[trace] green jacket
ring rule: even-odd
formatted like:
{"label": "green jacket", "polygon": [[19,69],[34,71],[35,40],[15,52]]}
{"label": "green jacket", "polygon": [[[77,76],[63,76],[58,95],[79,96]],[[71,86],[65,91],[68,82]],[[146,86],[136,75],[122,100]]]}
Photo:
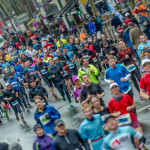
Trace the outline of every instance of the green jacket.
{"label": "green jacket", "polygon": [[[82,69],[84,68],[80,68],[78,71],[78,76],[82,83],[81,75],[82,76],[84,74],[88,74],[89,75],[90,81],[90,82],[95,83],[99,83],[99,81],[98,81],[96,76],[98,76],[99,72],[97,68],[94,66],[90,64],[89,63],[88,69],[88,73],[87,72]],[[95,73],[91,73],[90,70],[93,70],[94,72]]]}

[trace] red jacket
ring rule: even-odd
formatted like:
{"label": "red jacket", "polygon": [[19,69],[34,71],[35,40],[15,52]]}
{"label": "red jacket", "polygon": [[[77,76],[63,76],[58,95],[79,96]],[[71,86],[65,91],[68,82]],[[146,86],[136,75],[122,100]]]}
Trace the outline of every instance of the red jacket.
{"label": "red jacket", "polygon": [[49,50],[48,49],[48,47],[52,47],[55,46],[51,43],[49,43],[45,45],[44,48],[45,49]]}
{"label": "red jacket", "polygon": [[90,49],[93,53],[94,51],[95,56],[91,58],[95,58],[96,56],[96,52],[93,45],[89,45],[88,47],[85,47],[85,49]]}

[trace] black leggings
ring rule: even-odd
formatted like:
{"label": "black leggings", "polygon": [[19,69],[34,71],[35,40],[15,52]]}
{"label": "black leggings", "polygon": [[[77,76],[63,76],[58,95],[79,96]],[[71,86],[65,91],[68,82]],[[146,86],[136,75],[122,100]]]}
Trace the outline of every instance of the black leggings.
{"label": "black leggings", "polygon": [[12,108],[15,113],[15,115],[17,115],[19,114],[17,113],[22,114],[22,112],[20,108],[20,104],[19,103],[14,106],[10,103],[11,108]]}
{"label": "black leggings", "polygon": [[141,75],[139,70],[137,66],[135,64],[136,68],[135,70],[131,72],[131,80],[133,81],[134,85],[138,92],[140,92],[139,86],[137,82],[137,80],[140,82]]}
{"label": "black leggings", "polygon": [[71,102],[71,98],[69,93],[67,89],[67,87],[65,83],[65,82],[62,84],[57,84],[56,87],[60,93],[62,97],[66,97],[65,96],[66,93],[67,98],[70,104]]}

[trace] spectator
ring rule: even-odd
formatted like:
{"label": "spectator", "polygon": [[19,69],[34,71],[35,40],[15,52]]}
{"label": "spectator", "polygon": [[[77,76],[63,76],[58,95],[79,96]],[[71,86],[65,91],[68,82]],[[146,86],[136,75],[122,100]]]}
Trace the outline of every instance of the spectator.
{"label": "spectator", "polygon": [[146,36],[143,34],[141,34],[140,37],[140,42],[141,42],[138,47],[138,55],[140,56],[141,55],[143,51],[143,47],[146,46],[150,47],[150,41],[148,41]]}
{"label": "spectator", "polygon": [[141,31],[144,32],[148,39],[150,39],[150,23],[147,17],[142,16],[137,8],[136,9],[135,7],[134,12],[136,15],[137,20],[140,26]]}
{"label": "spectator", "polygon": [[120,19],[114,14],[112,14],[111,25],[115,27],[116,31],[117,29],[117,28],[119,25],[122,26],[122,23]]}
{"label": "spectator", "polygon": [[146,14],[147,10],[145,6],[143,5],[141,0],[138,0],[138,5],[139,11],[141,14],[141,15],[146,17]]}
{"label": "spectator", "polygon": [[140,69],[141,73],[145,73],[145,71],[142,65],[142,64],[145,59],[149,59],[150,61],[150,48],[148,46],[144,46],[143,49],[143,51],[141,55],[141,62],[142,62],[140,66]]}
{"label": "spectator", "polygon": [[142,33],[142,31],[137,27],[135,27],[135,26],[131,21],[128,25],[130,29],[129,32],[130,40],[134,48],[134,53],[136,57],[137,61],[138,59],[139,65],[141,62],[137,52],[138,47],[140,43],[140,36]]}

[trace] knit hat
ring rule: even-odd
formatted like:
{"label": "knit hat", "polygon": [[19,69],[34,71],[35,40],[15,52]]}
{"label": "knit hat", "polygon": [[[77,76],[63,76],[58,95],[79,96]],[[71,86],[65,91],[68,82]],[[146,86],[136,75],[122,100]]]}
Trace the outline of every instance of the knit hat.
{"label": "knit hat", "polygon": [[138,14],[139,13],[139,9],[137,8],[135,8],[134,11],[135,14]]}
{"label": "knit hat", "polygon": [[35,132],[37,128],[42,128],[41,124],[37,123],[39,124],[34,125],[33,129],[34,131]]}

